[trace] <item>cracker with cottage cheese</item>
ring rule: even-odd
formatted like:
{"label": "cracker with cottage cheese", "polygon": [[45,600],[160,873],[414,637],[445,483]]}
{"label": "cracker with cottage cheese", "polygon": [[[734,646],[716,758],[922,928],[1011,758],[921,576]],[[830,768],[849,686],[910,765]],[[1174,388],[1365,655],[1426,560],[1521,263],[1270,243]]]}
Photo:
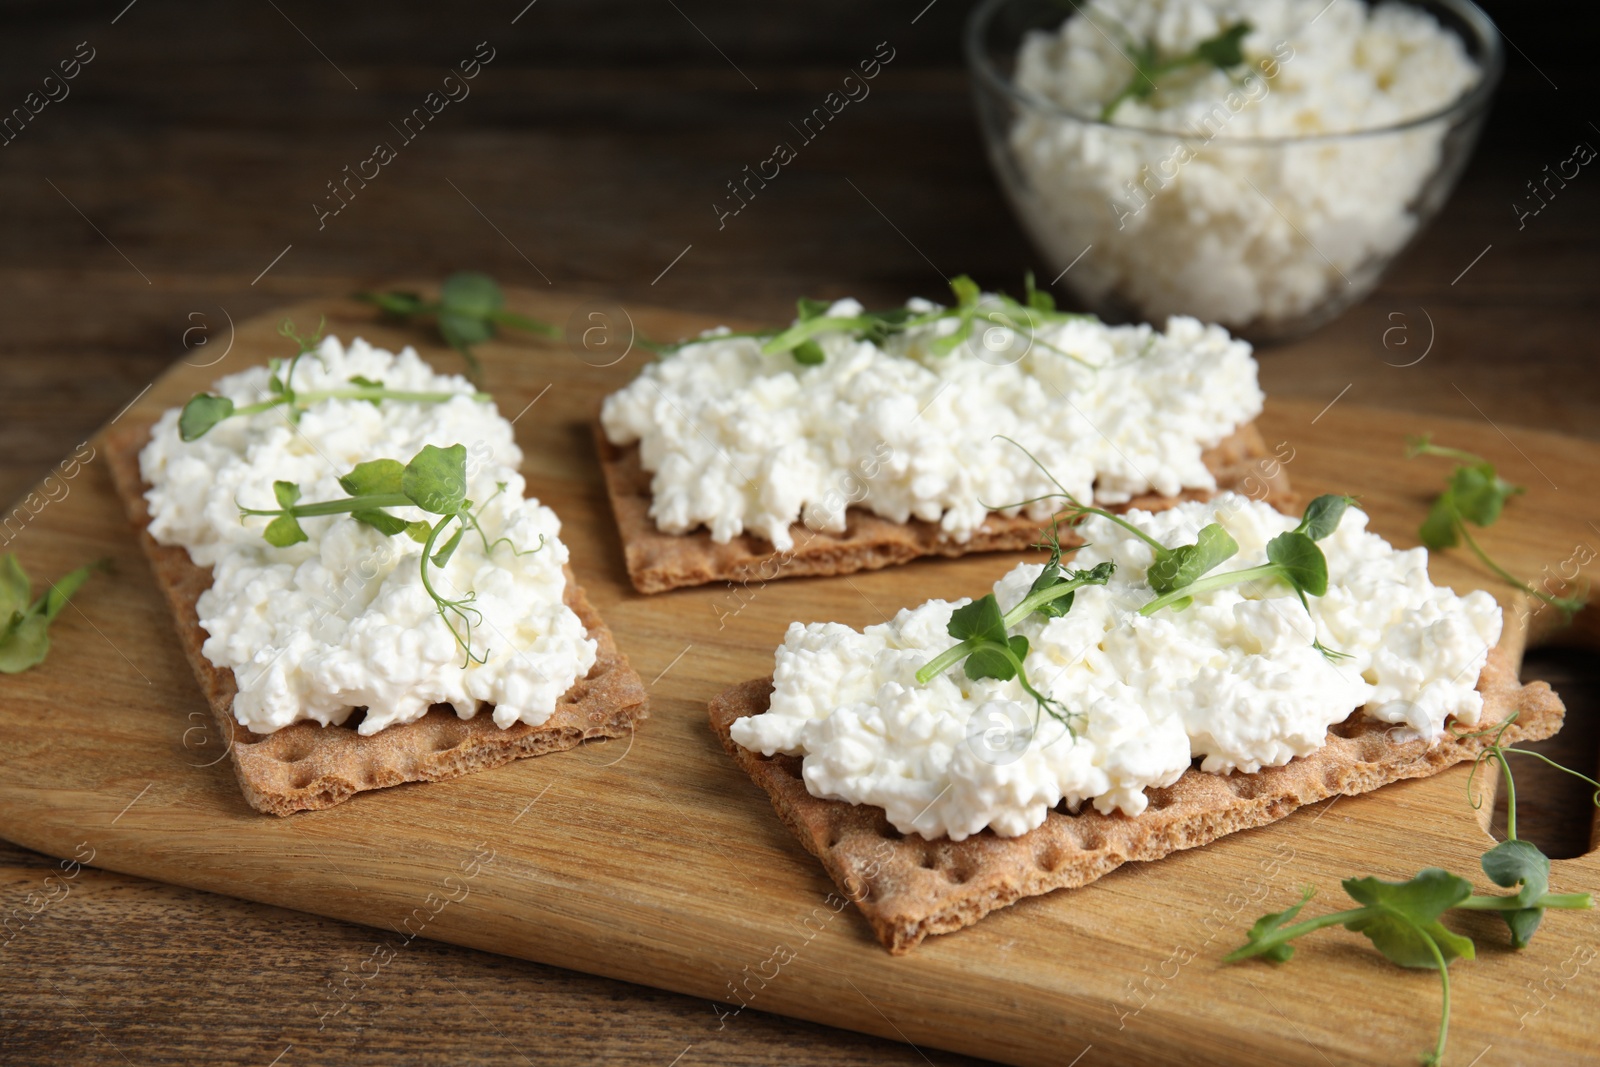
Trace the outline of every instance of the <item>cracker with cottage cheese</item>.
{"label": "cracker with cottage cheese", "polygon": [[[555,514],[522,492],[521,457],[506,419],[462,378],[437,375],[408,348],[397,355],[356,341],[346,347],[328,338],[294,368],[291,384],[303,396],[341,390],[357,379],[396,391],[447,397],[434,403],[326,397],[307,404],[294,424],[278,409],[227,418],[194,440],[184,440],[176,408],[155,422],[120,427],[107,442],[112,476],[174,616],[181,643],[215,716],[246,800],[258,810],[279,815],[336,805],[358,792],[409,782],[444,780],[516,759],[574,747],[585,739],[628,735],[649,712],[643,685],[571,573]],[[347,497],[339,476],[372,459],[406,460],[425,446],[466,445],[465,490],[484,536],[464,536],[423,570],[424,546],[403,532],[389,535],[347,513],[300,518],[304,540],[277,548],[262,538],[263,518],[241,517],[241,507],[271,509],[277,482],[297,484],[305,502]],[[215,390],[238,408],[278,394],[269,381],[283,369],[261,367],[222,379]],[[470,611],[471,629],[442,616],[429,584]],[[399,520],[439,519],[414,506],[385,508]]]}
{"label": "cracker with cottage cheese", "polygon": [[[946,628],[963,603],[933,600],[862,632],[837,624],[794,624],[776,654],[774,676],[732,688],[711,703],[710,722],[727,750],[768,794],[782,819],[857,905],[891,953],[909,952],[928,935],[956,930],[1022,897],[1085,884],[1128,861],[1147,861],[1281,818],[1303,805],[1437,772],[1483,751],[1485,730],[1516,714],[1505,736],[1538,740],[1560,729],[1563,705],[1543,682],[1522,686],[1498,646],[1502,612],[1484,591],[1461,596],[1428,580],[1426,549],[1396,550],[1366,528],[1366,514],[1352,507],[1321,541],[1328,573],[1326,591],[1303,600],[1276,580],[1224,585],[1199,593],[1185,609],[1138,613],[1153,597],[1145,581],[1153,553],[1139,538],[1102,517],[1089,517],[1074,568],[1115,565],[1110,581],[1076,589],[1070,610],[1056,617],[1029,615],[1014,627],[1027,641],[1018,678],[972,677],[953,667],[923,683],[916,673],[954,643]],[[1177,545],[1213,521],[1223,526],[1240,548],[1215,574],[1262,565],[1271,539],[1295,528],[1296,520],[1235,495],[1127,517],[1163,544]],[[996,603],[1007,612],[1028,596],[1042,565],[1021,563],[993,586]],[[1071,714],[1070,720],[1042,714],[1020,677]]]}
{"label": "cracker with cottage cheese", "polygon": [[1286,445],[1270,451],[1253,424],[1264,402],[1250,345],[1193,319],[1175,316],[1165,326],[1108,326],[1088,316],[1038,311],[1031,320],[1002,294],[972,294],[966,339],[949,345],[961,311],[913,299],[896,333],[861,336],[862,305],[843,299],[796,323],[789,333],[820,322],[847,324],[807,336],[815,348],[770,352],[772,338],[713,331],[665,356],[604,402],[597,431],[600,458],[632,581],[645,594],[710,582],[853,573],[933,556],[1025,549],[1059,501],[1035,499],[1066,491],[1085,501],[1150,510],[1230,489],[1280,504],[1291,500],[1283,466],[1293,455]]}

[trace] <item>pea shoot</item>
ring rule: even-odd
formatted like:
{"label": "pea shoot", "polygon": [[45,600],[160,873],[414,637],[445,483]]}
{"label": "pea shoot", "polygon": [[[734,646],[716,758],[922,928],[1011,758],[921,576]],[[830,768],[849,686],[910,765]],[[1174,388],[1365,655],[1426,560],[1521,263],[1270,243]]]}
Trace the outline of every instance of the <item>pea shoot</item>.
{"label": "pea shoot", "polygon": [[482,367],[471,347],[495,337],[500,326],[507,326],[545,337],[559,337],[560,330],[551,324],[506,310],[503,291],[493,279],[481,273],[463,271],[450,275],[441,286],[439,301],[428,302],[418,293],[407,291],[357,292],[354,298],[374,305],[392,317],[405,321],[427,316],[434,316],[441,337],[463,357],[471,379],[480,385],[482,380]]}
{"label": "pea shoot", "polygon": [[1558,596],[1540,590],[1516,577],[1490,557],[1471,533],[1468,524],[1486,527],[1496,522],[1509,498],[1525,493],[1525,488],[1500,478],[1495,466],[1477,455],[1463,450],[1433,444],[1428,435],[1407,438],[1407,457],[1431,456],[1453,459],[1458,463],[1447,481],[1447,488],[1434,501],[1419,531],[1420,538],[1430,550],[1438,551],[1464,543],[1491,572],[1513,587],[1559,611],[1565,623],[1586,604],[1586,595]]}
{"label": "pea shoot", "polygon": [[[504,542],[516,556],[542,549],[543,537],[535,548],[520,551],[505,537],[489,540],[466,494],[466,449],[461,443],[444,448],[426,444],[406,465],[390,458],[362,462],[338,480],[348,498],[301,504],[302,491],[295,482],[274,481],[275,510],[240,507],[241,517],[262,516],[271,518],[262,535],[269,545],[284,548],[309,540],[298,520],[304,518],[345,514],[387,536],[404,534],[423,546],[420,562],[421,583],[466,657],[466,662],[486,663],[488,653],[476,654],[471,645],[472,627],[482,619],[474,605],[475,591],[454,599],[443,595],[435,587],[428,568],[445,568],[469,528],[479,535],[487,555]],[[388,510],[399,507],[416,507],[438,519],[407,520]],[[507,488],[501,482],[495,496]]]}
{"label": "pea shoot", "polygon": [[[1122,515],[1079,502],[1029,450],[1010,437],[996,435],[1021,450],[1055,486],[1058,491],[990,510],[1005,510],[1045,500],[1061,500],[1070,524],[1092,515],[1101,516],[1133,534],[1149,546],[1155,558],[1146,573],[1146,581],[1158,596],[1140,608],[1140,614],[1147,617],[1166,607],[1179,612],[1189,606],[1196,595],[1248,581],[1280,580],[1294,590],[1309,613],[1307,594],[1320,597],[1326,594],[1328,579],[1327,560],[1317,543],[1336,530],[1347,508],[1358,501],[1353,497],[1335,494],[1319,496],[1308,505],[1297,528],[1279,535],[1267,543],[1268,563],[1220,574],[1208,573],[1240,551],[1237,543],[1221,524],[1213,522],[1199,530],[1195,543],[1168,548]],[[1348,659],[1347,654],[1331,649],[1314,637],[1312,646],[1329,660]]]}
{"label": "pea shoot", "polygon": [[1225,25],[1217,34],[1200,42],[1191,51],[1162,59],[1154,40],[1148,39],[1141,44],[1129,41],[1122,52],[1134,64],[1134,70],[1127,84],[1103,106],[1099,116],[1100,122],[1110,122],[1122,103],[1130,99],[1146,100],[1158,90],[1158,80],[1180,71],[1196,67],[1209,67],[1226,72],[1245,63],[1241,43],[1254,27],[1247,20]]}
{"label": "pea shoot", "polygon": [[[280,358],[269,361],[269,399],[239,407],[228,397],[206,393],[195,394],[183,407],[178,422],[180,438],[187,443],[197,440],[225,419],[250,415],[281,408],[291,423],[297,423],[307,408],[319,402],[331,399],[366,400],[376,405],[385,400],[420,403],[444,403],[464,394],[455,392],[431,392],[390,390],[381,382],[358,376],[351,377],[348,387],[300,391],[294,387],[294,374],[302,358],[309,355],[317,359],[315,350],[322,337],[322,323],[314,335],[306,338],[296,333],[292,320],[287,319],[280,325],[279,334],[298,344],[298,351],[286,364]],[[487,393],[470,393],[473,399],[481,401],[491,399]]]}
{"label": "pea shoot", "polygon": [[917,670],[916,681],[925,685],[959,663],[969,679],[993,678],[1004,681],[1015,678],[1040,711],[1049,713],[1072,731],[1073,715],[1065,706],[1032,686],[1023,665],[1030,648],[1027,636],[1007,632],[1033,614],[1050,619],[1068,614],[1076,591],[1088,585],[1105,585],[1116,569],[1109,561],[1083,571],[1068,570],[1061,565],[1062,548],[1053,525],[1046,542],[1051,550],[1050,558],[1022,600],[1008,612],[1002,613],[992,592],[954,611],[946,631],[959,642]]}
{"label": "pea shoot", "polygon": [[828,316],[829,303],[802,297],[797,303],[797,320],[786,329],[731,332],[655,346],[665,351],[674,351],[691,345],[733,337],[760,339],[763,355],[789,354],[800,365],[819,365],[827,358],[817,338],[829,333],[844,333],[857,340],[883,345],[890,337],[943,322],[955,322],[954,327],[929,341],[930,352],[945,357],[964,344],[971,343],[980,328],[1000,327],[1043,347],[1081,363],[1090,364],[1037,336],[1043,327],[1080,319],[1094,319],[1088,314],[1058,311],[1052,294],[1037,288],[1031,271],[1025,277],[1025,292],[1023,301],[998,292],[987,304],[977,283],[964,274],[949,280],[955,305],[921,312],[902,307],[847,316]]}
{"label": "pea shoot", "polygon": [[[1298,903],[1282,911],[1264,915],[1251,926],[1245,944],[1223,957],[1226,964],[1258,956],[1279,964],[1293,956],[1292,940],[1337,924],[1367,937],[1384,957],[1403,967],[1438,970],[1442,988],[1442,1012],[1434,1047],[1422,1057],[1423,1064],[1441,1064],[1446,1047],[1450,1017],[1449,964],[1456,959],[1474,959],[1475,949],[1472,940],[1445,927],[1439,920],[1448,911],[1488,911],[1498,913],[1509,929],[1512,946],[1518,950],[1528,945],[1546,909],[1586,909],[1593,906],[1590,893],[1556,894],[1548,892],[1550,861],[1534,843],[1516,836],[1515,786],[1506,757],[1511,752],[1535,757],[1596,787],[1595,803],[1600,806],[1600,784],[1536,752],[1503,745],[1504,733],[1516,719],[1515,713],[1490,730],[1455,735],[1458,740],[1494,735],[1474,761],[1473,775],[1486,759],[1499,763],[1507,789],[1507,838],[1481,855],[1481,867],[1491,882],[1514,893],[1477,895],[1468,880],[1439,868],[1426,868],[1407,882],[1390,882],[1371,877],[1345,879],[1341,885],[1359,907],[1295,922],[1302,908],[1314,896],[1315,888],[1307,885]],[[1473,776],[1468,778],[1470,799]]]}
{"label": "pea shoot", "polygon": [[78,568],[57,579],[39,596],[30,601],[31,585],[29,577],[15,554],[9,552],[0,557],[0,673],[13,674],[20,673],[44,661],[49,651],[49,627],[73,596],[96,570],[110,570],[109,560],[101,560]]}

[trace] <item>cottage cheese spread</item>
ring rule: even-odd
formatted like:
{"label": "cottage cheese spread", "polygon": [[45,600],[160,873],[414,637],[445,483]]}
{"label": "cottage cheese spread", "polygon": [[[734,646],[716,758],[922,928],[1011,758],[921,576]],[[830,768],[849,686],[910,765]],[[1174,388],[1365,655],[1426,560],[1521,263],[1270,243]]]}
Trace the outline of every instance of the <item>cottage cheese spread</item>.
{"label": "cottage cheese spread", "polygon": [[[357,706],[367,708],[359,733],[418,719],[435,703],[449,704],[465,719],[489,702],[497,726],[544,723],[562,695],[593,666],[597,649],[578,617],[563,602],[567,553],[554,512],[522,494],[525,486],[510,424],[461,377],[437,375],[409,348],[396,355],[356,340],[346,349],[331,337],[299,362],[292,385],[303,392],[344,387],[357,374],[397,390],[460,392],[454,400],[432,404],[327,400],[311,406],[294,427],[280,410],[226,419],[193,443],[179,440],[177,409],[163,414],[140,458],[156,541],[185,547],[197,565],[213,567],[213,583],[197,601],[207,660],[234,671],[239,688],[233,707],[238,721],[256,733],[271,732],[298,720],[341,724]],[[467,446],[468,492],[490,541],[505,536],[521,555],[503,543],[487,554],[479,538],[469,532],[445,568],[430,567],[430,580],[448,597],[474,592],[482,619],[472,630],[474,651],[488,651],[487,663],[469,662],[421,585],[419,545],[404,535],[388,537],[346,515],[301,519],[308,541],[280,550],[261,539],[266,518],[240,519],[239,506],[272,509],[274,480],[298,482],[305,503],[347,497],[336,480],[359,462],[386,457],[405,463],[424,445],[449,446]],[[242,405],[267,398],[268,368],[258,367],[219,380],[216,391]],[[392,513],[408,519],[427,518],[419,508],[395,508]]]}
{"label": "cottage cheese spread", "polygon": [[1449,126],[1443,119],[1401,131],[1296,143],[1261,141],[1381,129],[1434,113],[1456,100],[1481,77],[1458,37],[1418,8],[1400,4],[1328,3],[1324,0],[1093,0],[1052,32],[1032,31],[1018,53],[1014,84],[1023,92],[1091,121],[1132,77],[1126,42],[1152,40],[1162,56],[1180,55],[1242,19],[1254,27],[1242,43],[1247,65],[1227,73],[1208,67],[1165,76],[1149,99],[1122,101],[1108,126],[1023,107],[1009,135],[1024,181],[1016,191],[1038,237],[1061,264],[1092,248],[1068,279],[1093,302],[1129,303],[1149,319],[1180,311],[1236,327],[1308,313],[1326,301],[1354,301],[1416,229],[1422,192],[1440,164]]}
{"label": "cottage cheese spread", "polygon": [[[1488,592],[1459,595],[1429,582],[1426,549],[1396,550],[1366,528],[1366,514],[1353,508],[1322,543],[1331,575],[1326,597],[1311,598],[1309,611],[1280,583],[1242,584],[1203,594],[1187,610],[1140,617],[1135,610],[1154,596],[1143,581],[1152,553],[1143,542],[1107,520],[1089,518],[1074,568],[1112,560],[1118,567],[1109,585],[1081,588],[1068,615],[1048,620],[1032,617],[1015,628],[1031,641],[1025,667],[1032,683],[1079,715],[1075,737],[1047,714],[1034,731],[1035,707],[1016,681],[969,680],[958,666],[924,686],[915,681],[915,671],[954,642],[945,630],[953,610],[969,601],[932,600],[862,632],[837,624],[792,624],[776,655],[770,711],[734,723],[733,738],[752,750],[804,756],[803,777],[812,795],[883,807],[898,831],[959,840],[986,827],[1005,837],[1036,828],[1058,802],[1137,815],[1147,806],[1143,789],[1171,784],[1199,757],[1205,772],[1251,772],[1311,753],[1323,744],[1329,727],[1360,709],[1406,736],[1441,737],[1448,720],[1474,725],[1483,707],[1474,685],[1501,628],[1501,611]],[[1131,512],[1129,518],[1168,546],[1192,542],[1201,525],[1220,521],[1241,547],[1216,573],[1263,564],[1267,541],[1297,524],[1264,504],[1224,493],[1213,501],[1185,503],[1158,514]],[[1020,602],[1042,567],[1022,563],[993,586],[1002,612]],[[1310,645],[1314,637],[1350,658],[1331,663]]]}
{"label": "cottage cheese spread", "polygon": [[[931,353],[928,342],[956,325],[950,319],[893,336],[882,347],[838,332],[819,338],[827,358],[805,367],[788,355],[762,355],[759,339],[711,336],[647,367],[636,380],[605,400],[603,425],[613,444],[639,443],[644,468],[653,472],[651,514],[662,531],[681,534],[704,524],[720,544],[748,529],[785,551],[793,546],[790,525],[803,520],[810,529],[840,532],[851,504],[900,523],[912,518],[938,523],[947,538],[965,543],[989,516],[989,506],[1020,502],[1057,489],[1019,449],[993,436],[1005,432],[1026,447],[1078,498],[1118,504],[1150,490],[1172,496],[1187,488],[1216,488],[1201,452],[1259,414],[1263,399],[1249,345],[1192,318],[1174,316],[1163,333],[1149,326],[1108,326],[1087,318],[1041,328],[1031,343],[1002,326],[990,326],[946,356]],[[861,304],[842,299],[827,314],[860,315]],[[1041,520],[1052,508],[1045,502],[1030,509]],[[929,311],[936,305],[912,300],[912,310]]]}

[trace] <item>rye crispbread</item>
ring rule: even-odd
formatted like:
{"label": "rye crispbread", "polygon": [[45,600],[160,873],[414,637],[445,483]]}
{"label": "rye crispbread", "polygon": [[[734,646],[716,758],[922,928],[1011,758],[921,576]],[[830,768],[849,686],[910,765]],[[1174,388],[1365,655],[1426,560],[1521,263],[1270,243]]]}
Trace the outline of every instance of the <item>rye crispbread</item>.
{"label": "rye crispbread", "polygon": [[254,734],[233,719],[232,703],[237,687],[233,671],[210,664],[201,651],[206,635],[197,618],[196,601],[211,582],[211,569],[196,566],[182,546],[161,546],[148,533],[149,516],[137,456],[149,436],[149,424],[124,426],[107,438],[107,455],[112,477],[171,610],[181,643],[224,739],[245,799],[256,810],[280,816],[337,805],[356,793],[416,781],[438,781],[493,767],[512,760],[572,748],[589,738],[624,736],[649,714],[644,686],[568,569],[564,598],[598,646],[595,667],[563,696],[551,718],[538,727],[519,722],[504,730],[495,725],[486,706],[473,719],[461,720],[449,706],[435,705],[420,719],[363,736],[350,727],[299,722],[267,735]]}
{"label": "rye crispbread", "polygon": [[[814,531],[800,521],[790,527],[794,548],[779,551],[765,538],[746,532],[718,545],[704,527],[685,534],[664,534],[650,516],[652,475],[642,467],[638,444],[621,447],[612,444],[597,421],[595,432],[602,470],[623,546],[626,568],[637,591],[648,594],[718,581],[770,581],[780,577],[829,576],[882,568],[929,556],[953,557],[980,552],[1023,550],[1040,537],[1040,522],[1023,514],[1009,517],[994,512],[965,544],[945,538],[938,524],[918,520],[896,523],[859,508],[848,508],[847,530],[840,534]],[[1254,423],[1247,423],[1204,453],[1202,458],[1217,480],[1219,490],[1236,490],[1285,510],[1295,502],[1280,463],[1274,461]],[[1210,498],[1211,492],[1191,490],[1172,497],[1149,493],[1109,510],[1161,510],[1186,500]],[[1077,548],[1082,541],[1063,528],[1061,544]]]}
{"label": "rye crispbread", "polygon": [[[1141,816],[1101,815],[1088,804],[1076,815],[1052,809],[1043,825],[1019,837],[1001,838],[987,830],[959,842],[897,833],[880,808],[813,797],[801,778],[802,759],[781,755],[768,758],[739,746],[730,735],[734,720],[766,711],[772,689],[771,678],[749,681],[725,691],[709,704],[711,726],[727,751],[767,794],[782,821],[862,912],[881,942],[894,956],[911,952],[926,936],[956,931],[1021,898],[1084,885],[1127,862],[1155,860],[1236,831],[1276,821],[1298,808],[1336,795],[1364,793],[1402,779],[1429,776],[1478,754],[1488,738],[1403,743],[1392,738],[1393,726],[1357,715],[1331,729],[1324,747],[1309,756],[1251,774],[1216,775],[1190,768],[1172,787],[1148,789],[1149,807]],[[1481,729],[1519,713],[1505,740],[1538,740],[1552,735],[1561,727],[1564,705],[1543,681],[1521,686],[1505,655],[1493,650],[1476,686],[1485,699]]]}

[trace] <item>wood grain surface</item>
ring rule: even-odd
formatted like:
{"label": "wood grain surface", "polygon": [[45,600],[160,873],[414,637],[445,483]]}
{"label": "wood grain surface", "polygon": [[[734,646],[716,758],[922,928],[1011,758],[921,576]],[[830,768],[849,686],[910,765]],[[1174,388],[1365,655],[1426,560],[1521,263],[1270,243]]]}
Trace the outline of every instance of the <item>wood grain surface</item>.
{"label": "wood grain surface", "polygon": [[[1015,554],[920,563],[837,581],[798,579],[738,591],[712,587],[644,598],[628,586],[586,428],[602,395],[636,374],[643,351],[595,367],[592,353],[560,343],[509,340],[482,347],[488,383],[516,423],[530,489],[561,514],[576,573],[651,687],[653,717],[634,739],[523,762],[450,782],[387,789],[325,812],[271,820],[247,808],[225,763],[209,766],[219,743],[191,730],[206,714],[102,467],[88,461],[67,497],[40,510],[18,545],[35,574],[57,574],[78,558],[108,555],[118,568],[58,624],[57,648],[46,666],[10,681],[0,727],[7,772],[0,784],[0,819],[19,844],[98,866],[368,924],[370,939],[321,986],[295,985],[279,1011],[287,1028],[336,1025],[421,935],[674,990],[703,1000],[702,1037],[739,1025],[741,1013],[717,1017],[712,1000],[733,1001],[730,982],[753,1007],[1015,1064],[1046,1064],[1091,1046],[1118,1063],[1368,1063],[1427,1040],[1436,987],[1377,961],[1349,935],[1306,946],[1290,968],[1219,967],[1218,958],[1258,910],[1287,902],[1302,882],[1328,887],[1356,872],[1402,877],[1426,861],[1470,873],[1486,840],[1463,795],[1464,770],[1309,809],[1277,824],[1149,865],[1132,865],[1085,889],[1022,903],[900,960],[886,956],[854,911],[830,908],[831,883],[777,822],[762,796],[720,751],[705,725],[705,701],[732,681],[763,674],[785,626],[794,618],[870,623],[931,593],[958,595],[990,582]],[[1600,446],[1528,431],[1509,441],[1481,424],[1274,401],[1260,420],[1269,442],[1291,448],[1290,476],[1302,493],[1359,490],[1380,533],[1407,544],[1443,469],[1401,458],[1404,435],[1423,429],[1485,453],[1523,481],[1546,476],[1566,490],[1533,485],[1492,532],[1492,550],[1523,573],[1557,565],[1591,534],[1574,502],[1600,482]],[[1494,1045],[1513,1061],[1580,1062],[1590,1046],[1580,992],[1533,1011],[1521,991],[1593,934],[1589,915],[1549,915],[1534,949],[1516,956],[1490,948],[1456,979],[1456,1047]],[[284,312],[300,322],[326,315],[330,330],[394,346],[412,338],[348,301],[321,301]],[[185,398],[222,369],[176,365],[126,415],[139,418]],[[274,315],[241,324],[227,367],[259,362],[281,347]],[[652,337],[679,337],[706,320],[637,307],[633,326]],[[516,290],[514,307],[560,322],[584,299]],[[1558,861],[1553,883],[1568,890],[1594,884],[1600,857]],[[1504,591],[1451,554],[1436,560],[1436,579]],[[781,944],[797,952],[775,977],[749,984]],[[42,737],[28,708],[46,708],[52,734]],[[443,366],[456,357],[432,345],[423,353]]]}
{"label": "wood grain surface", "polygon": [[[206,5],[193,0],[82,5],[9,4],[0,45],[0,89],[11,107],[82,40],[98,50],[71,93],[5,146],[0,176],[0,501],[14,501],[176,358],[207,362],[227,325],[290,300],[354,291],[398,272],[435,278],[465,266],[524,284],[590,288],[629,305],[648,301],[777,321],[800,295],[857,295],[875,304],[938,293],[941,268],[1007,286],[1037,261],[1010,218],[982,160],[957,47],[962,3],[680,3],[544,0],[538,5],[393,5]],[[592,1063],[957,1063],[955,1056],[747,1011],[727,1030],[709,1032],[705,1002],[438,943],[418,941],[361,1002],[359,1022],[318,1030],[305,1002],[372,945],[367,928],[88,869],[0,960],[0,1061],[8,1063]],[[1586,130],[1595,76],[1573,2],[1523,5],[1485,3],[1516,47],[1481,149],[1440,219],[1403,255],[1375,294],[1314,337],[1264,352],[1263,379],[1275,395],[1491,421],[1520,443],[1522,425],[1593,437],[1600,422],[1600,378],[1593,373],[1594,280],[1600,267],[1600,197],[1579,181],[1521,230],[1509,205]],[[467,102],[450,110],[363,199],[319,232],[309,206],[330,178],[479,40],[490,37],[500,53]],[[709,205],[728,181],[880,39],[900,49],[868,102],[849,111],[759,202],[718,231]],[[1589,840],[1585,795],[1524,768],[1523,832],[1579,851]],[[38,893],[55,860],[0,841],[0,912]],[[1594,657],[1578,654],[1536,664],[1576,708],[1594,708]],[[1594,718],[1572,718],[1556,741],[1574,765],[1594,758]],[[1581,980],[1563,998],[1594,997]],[[1410,1062],[1410,1043],[1383,1062]]]}

